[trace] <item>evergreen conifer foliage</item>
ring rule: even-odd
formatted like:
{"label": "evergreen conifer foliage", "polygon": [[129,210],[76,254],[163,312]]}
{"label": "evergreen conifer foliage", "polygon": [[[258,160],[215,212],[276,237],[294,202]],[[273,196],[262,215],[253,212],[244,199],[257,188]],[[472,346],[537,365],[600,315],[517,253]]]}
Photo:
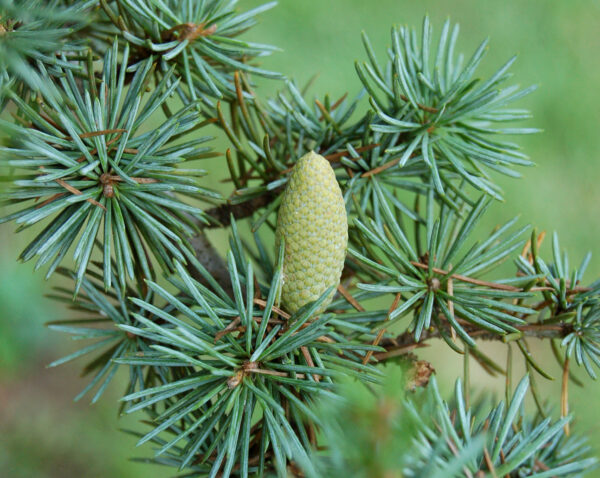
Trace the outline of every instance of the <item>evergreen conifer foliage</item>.
{"label": "evergreen conifer foliage", "polygon": [[[513,58],[484,80],[476,72],[488,45],[484,41],[470,57],[456,51],[458,28],[447,21],[436,36],[427,17],[420,30],[392,27],[390,49],[378,56],[364,34],[365,60],[355,64],[363,88],[354,96],[310,98],[294,81],[260,67],[259,60],[275,47],[245,41],[243,34],[272,3],[244,12],[232,0],[62,0],[0,1],[0,167],[4,173],[0,222],[37,231],[18,258],[66,278],[52,295],[79,314],[48,326],[85,342],[80,349],[50,365],[82,359],[89,382],[78,396],[98,401],[122,370],[127,381],[119,411],[141,417],[142,425],[131,432],[152,456],[140,461],[172,467],[182,477],[250,476],[521,477],[581,476],[597,464],[584,440],[569,433],[568,383],[583,384],[569,369],[573,359],[594,379],[600,366],[600,283],[586,276],[589,255],[574,269],[554,234],[548,256],[541,249],[544,236],[511,220],[482,237],[476,227],[492,202],[503,198],[494,175],[518,176],[532,161],[504,135],[529,134],[538,130],[517,124],[531,115],[513,104],[533,89],[508,85]],[[418,359],[418,347],[437,338],[465,359],[465,376],[447,402],[441,397],[430,364]],[[536,382],[552,376],[530,351],[531,337],[548,343],[562,372],[563,396],[550,405],[540,397]],[[469,363],[473,359],[492,375],[506,375],[506,400],[470,400]],[[232,189],[228,197],[215,193],[200,160],[217,156],[209,126],[229,143],[223,159]],[[310,239],[286,243],[290,230],[325,209],[324,199],[336,196],[336,228],[295,235]],[[209,229],[229,230],[228,254],[221,256],[208,240]],[[329,174],[327,182],[294,167],[317,157]],[[513,354],[518,353],[529,373],[513,389],[511,385]],[[506,344],[508,365],[499,365],[485,347],[491,340]],[[259,97],[253,80],[257,75],[271,79],[272,95]],[[326,191],[314,204],[296,204],[314,188]],[[341,266],[348,243],[342,274],[322,269],[332,255]],[[281,295],[294,279],[294,307]],[[523,404],[530,393],[538,408],[533,415]],[[276,220],[282,201],[285,218]],[[550,409],[560,402],[560,414]]]}

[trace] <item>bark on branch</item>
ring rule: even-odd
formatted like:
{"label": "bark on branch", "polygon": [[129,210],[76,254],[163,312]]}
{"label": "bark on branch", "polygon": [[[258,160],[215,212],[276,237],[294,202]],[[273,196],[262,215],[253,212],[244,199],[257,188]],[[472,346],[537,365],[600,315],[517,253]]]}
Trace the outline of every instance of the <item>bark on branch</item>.
{"label": "bark on branch", "polygon": [[[427,346],[426,342],[432,339],[438,339],[442,338],[442,332],[438,329],[431,331],[423,331],[419,342],[415,342],[413,333],[409,331],[400,334],[394,338],[385,338],[378,344],[387,350],[372,355],[378,360],[384,360],[405,354],[415,349]],[[563,338],[572,332],[573,328],[572,324],[562,324],[526,324],[514,327],[525,336],[543,339]],[[495,333],[470,324],[461,324],[468,335],[475,339],[505,341],[506,335]],[[449,336],[450,325],[448,324],[445,333]]]}
{"label": "bark on branch", "polygon": [[213,228],[229,226],[231,223],[231,216],[235,219],[243,219],[249,217],[260,208],[265,207],[278,196],[281,191],[281,187],[239,204],[232,204],[226,203],[212,208],[205,211],[212,221],[209,225],[203,225],[204,228]]}

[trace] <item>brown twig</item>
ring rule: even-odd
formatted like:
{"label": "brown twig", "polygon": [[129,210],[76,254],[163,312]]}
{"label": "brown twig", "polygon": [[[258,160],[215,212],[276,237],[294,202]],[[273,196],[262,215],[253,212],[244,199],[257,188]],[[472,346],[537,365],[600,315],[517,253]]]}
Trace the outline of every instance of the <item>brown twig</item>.
{"label": "brown twig", "polygon": [[[481,280],[457,274],[452,274],[450,277],[457,280],[478,285],[500,290],[513,291],[522,291],[522,289],[517,287],[504,284],[495,283]],[[425,264],[415,261],[411,261],[411,264],[416,267],[427,270],[431,269],[434,272],[443,275],[449,275],[450,272],[439,268],[431,267],[427,264]]]}
{"label": "brown twig", "polygon": [[[485,281],[458,274],[454,274],[450,275],[450,272],[439,268],[431,267],[432,271],[439,274],[448,276],[451,278],[464,282],[491,288],[493,289],[517,292],[528,292],[551,291],[555,290],[554,287],[548,286],[531,287],[526,289],[504,284]],[[573,287],[568,290],[566,294],[571,294],[590,291],[590,288],[582,287]],[[414,266],[423,269],[429,270],[431,266],[415,261],[409,262]]]}
{"label": "brown twig", "polygon": [[[449,297],[453,297],[453,280],[452,275],[447,281],[447,292]],[[454,302],[449,298],[447,302],[447,306],[451,317],[455,317],[454,306]],[[456,330],[452,326],[450,327],[451,333],[451,337],[454,342],[456,342],[457,336]],[[450,271],[452,266],[449,266]]]}
{"label": "brown twig", "polygon": [[215,33],[217,29],[217,24],[213,24],[205,29],[206,24],[202,23],[197,25],[190,22],[177,25],[163,32],[161,36],[165,40],[169,39],[182,41],[187,40],[191,42],[197,39],[197,38],[209,36]]}
{"label": "brown twig", "polygon": [[235,220],[250,217],[256,211],[261,208],[267,206],[270,202],[276,198],[283,188],[278,188],[249,200],[242,203],[236,204],[227,203],[208,209],[206,213],[213,221],[209,224],[202,227],[206,228],[225,227],[231,225],[231,215]]}
{"label": "brown twig", "polygon": [[[533,254],[529,253],[531,246],[531,239],[529,239],[526,244],[525,244],[521,253],[522,258],[527,258],[527,259],[530,264],[533,264]],[[546,235],[546,231],[544,229],[538,236],[536,241],[537,247],[538,251]]]}
{"label": "brown twig", "polygon": [[413,338],[413,343],[407,344],[400,346],[395,346],[390,350],[386,352],[379,352],[372,355],[379,361],[381,361],[392,358],[407,354],[415,349],[420,348],[428,347],[429,344],[421,342],[415,344]]}
{"label": "brown twig", "polygon": [[[323,157],[331,162],[335,162],[339,161],[343,157],[347,157],[351,154],[346,150],[339,152],[330,154]],[[355,151],[359,153],[367,151],[375,148],[381,145],[379,143],[375,143],[367,145],[361,147],[355,148]]]}
{"label": "brown twig", "polygon": [[[343,101],[345,100],[348,95],[348,93],[346,92],[332,105],[331,106],[329,110],[329,113],[333,111],[340,106]],[[323,121],[324,117],[325,116],[321,116],[319,119],[319,121]]]}
{"label": "brown twig", "polygon": [[[56,193],[45,200],[39,204],[37,204],[35,208],[38,209],[44,206],[65,195],[67,193]],[[39,197],[35,199],[35,201],[39,200]]]}
{"label": "brown twig", "polygon": [[[418,108],[431,113],[435,113],[439,112],[439,109],[417,103]],[[408,102],[409,98],[406,96],[400,93],[399,97],[404,101]]]}
{"label": "brown twig", "polygon": [[489,454],[487,447],[484,447],[484,458],[487,466],[493,478],[497,478],[497,477],[493,463]]}
{"label": "brown twig", "polygon": [[[287,313],[279,308],[273,305],[272,310],[272,311],[278,314],[282,317],[288,320],[291,316]],[[258,298],[254,298],[254,303],[258,305],[262,308],[266,308],[266,301],[263,300]]]}
{"label": "brown twig", "polygon": [[[386,349],[386,352],[375,353],[374,357],[379,360],[383,360],[402,355],[416,348],[427,346],[426,342],[432,339],[438,339],[442,338],[442,331],[436,329],[423,331],[419,342],[415,342],[413,333],[407,331],[393,338],[384,338],[379,344]],[[537,338],[563,338],[567,335],[572,332],[573,328],[572,324],[525,324],[514,327],[524,335]],[[483,340],[503,340],[504,335],[488,331],[463,320],[457,319],[461,324],[466,332],[469,336]],[[441,317],[446,328],[451,326]]]}
{"label": "brown twig", "polygon": [[392,167],[400,162],[401,157],[398,157],[388,162],[373,169],[362,174],[361,177],[367,177],[375,175]]}
{"label": "brown twig", "polygon": [[105,130],[97,131],[92,132],[82,133],[77,136],[82,139],[94,137],[117,133],[121,133],[121,134],[127,131],[126,129],[109,129]]}
{"label": "brown twig", "polygon": [[[388,311],[385,321],[389,321],[391,313],[396,309],[398,305],[401,298],[401,294],[397,293]],[[373,346],[378,346],[386,330],[384,327],[378,333],[372,344]],[[363,364],[367,364],[373,354],[373,350],[369,350],[365,356],[363,360]]]}
{"label": "brown twig", "polygon": [[218,342],[220,339],[229,333],[234,331],[238,326],[241,322],[241,318],[239,316],[236,318],[231,322],[222,330],[215,334],[214,341],[214,343]]}
{"label": "brown twig", "polygon": [[[570,363],[570,358],[566,357],[564,362],[562,378],[561,393],[561,418],[565,418],[569,413],[568,398],[569,367]],[[570,427],[568,421],[564,426],[564,431],[566,436],[570,436]]]}
{"label": "brown twig", "polygon": [[[55,179],[55,183],[56,182],[68,191],[75,195],[82,195],[83,193],[79,190],[70,185],[65,181],[61,179]],[[89,202],[94,205],[101,208],[106,211],[106,207],[97,201],[91,198],[89,198],[85,201]]]}
{"label": "brown twig", "polygon": [[[121,138],[123,132],[119,132],[113,139],[106,142],[106,147],[110,146],[116,142]],[[83,155],[82,155],[76,159],[77,162],[81,162],[85,160],[87,156]],[[92,156],[98,153],[98,150],[99,149],[95,148],[88,152],[92,155]],[[107,151],[110,151],[114,148],[110,147]]]}
{"label": "brown twig", "polygon": [[360,312],[364,312],[365,310],[358,302],[342,284],[340,283],[337,288],[337,289],[340,293],[356,310]]}
{"label": "brown twig", "polygon": [[[305,359],[307,364],[309,366],[314,368],[315,366],[309,351],[307,347],[305,346],[301,346],[300,349],[302,354]],[[313,377],[316,382],[320,382],[321,378],[321,376],[317,374],[313,374]]]}
{"label": "brown twig", "polygon": [[[134,180],[136,183],[141,184],[151,184],[159,182],[158,180],[153,178],[149,178],[131,177],[130,179]],[[118,182],[122,182],[126,181],[121,177],[116,175],[105,174],[107,175],[103,175],[105,181]],[[101,177],[101,181],[103,180]]]}

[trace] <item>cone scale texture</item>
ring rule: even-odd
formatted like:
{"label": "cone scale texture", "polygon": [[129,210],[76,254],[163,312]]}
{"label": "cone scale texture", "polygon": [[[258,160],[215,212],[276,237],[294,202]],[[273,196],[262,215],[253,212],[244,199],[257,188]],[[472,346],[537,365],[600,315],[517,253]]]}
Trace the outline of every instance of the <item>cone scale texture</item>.
{"label": "cone scale texture", "polygon": [[[283,238],[285,246],[283,270],[282,304],[289,313],[294,313],[302,306],[319,298],[329,287],[338,285],[344,264],[348,238],[348,226],[344,200],[331,165],[325,158],[311,151],[299,159],[292,171],[279,209],[276,234],[278,243]],[[317,313],[325,309],[333,298],[334,290]]]}

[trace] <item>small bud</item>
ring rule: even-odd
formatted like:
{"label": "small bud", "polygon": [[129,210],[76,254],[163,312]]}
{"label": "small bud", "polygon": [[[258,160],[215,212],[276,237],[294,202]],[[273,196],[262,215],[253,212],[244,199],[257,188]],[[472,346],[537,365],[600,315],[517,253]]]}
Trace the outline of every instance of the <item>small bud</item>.
{"label": "small bud", "polygon": [[114,197],[114,189],[112,181],[110,174],[105,173],[100,176],[100,181],[103,186],[103,193],[105,197],[110,198]]}
{"label": "small bud", "polygon": [[412,363],[407,375],[406,390],[414,391],[419,387],[423,388],[428,385],[432,375],[436,371],[429,362],[423,360],[419,360]]}
{"label": "small bud", "polygon": [[103,193],[105,197],[110,198],[114,197],[114,189],[112,184],[110,183],[108,183],[103,186]]}
{"label": "small bud", "polygon": [[[288,312],[294,313],[302,306],[319,298],[329,287],[338,285],[344,264],[348,238],[348,227],[344,200],[329,160],[311,151],[298,160],[291,173],[278,214],[276,234],[278,243],[283,237],[285,245],[283,271],[282,304]],[[325,309],[332,299],[333,292],[317,313]]]}

